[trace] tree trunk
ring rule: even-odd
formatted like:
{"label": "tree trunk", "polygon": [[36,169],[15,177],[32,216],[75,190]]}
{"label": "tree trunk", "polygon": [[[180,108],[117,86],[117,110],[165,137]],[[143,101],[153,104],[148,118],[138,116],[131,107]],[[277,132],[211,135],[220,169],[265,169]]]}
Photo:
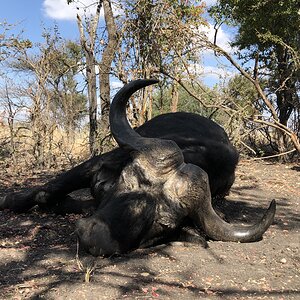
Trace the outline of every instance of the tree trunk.
{"label": "tree trunk", "polygon": [[91,156],[95,156],[97,153],[97,142],[96,144],[97,138],[97,97],[96,80],[96,76],[94,56],[93,53],[87,52],[86,53],[86,70],[88,85],[89,112],[89,124],[90,122],[89,131],[89,138],[90,152]]}
{"label": "tree trunk", "polygon": [[111,65],[114,58],[117,47],[118,42],[117,31],[112,9],[110,0],[103,0],[104,15],[108,34],[108,39],[107,44],[103,52],[101,61],[99,64],[99,85],[100,89],[101,109],[101,151],[105,150],[104,147],[105,147],[104,143],[108,135],[109,137],[109,119],[110,97],[110,78]]}
{"label": "tree trunk", "polygon": [[177,112],[178,103],[179,99],[178,87],[178,83],[175,81],[174,81],[172,86],[172,90],[171,95],[172,93],[171,100],[171,112]]}
{"label": "tree trunk", "polygon": [[[292,88],[293,83],[289,77],[290,70],[288,70],[289,66],[288,59],[289,61],[289,55],[287,50],[279,46],[277,49],[278,55],[278,86],[276,90],[276,101],[278,109],[278,116],[280,124],[281,124],[287,127],[289,119],[294,109],[293,100],[293,86]],[[277,130],[276,138],[276,142],[278,146],[279,152],[281,153],[286,151],[288,146],[288,141],[285,134]]]}
{"label": "tree trunk", "polygon": [[[14,169],[17,165],[17,163],[15,136],[15,126],[14,124],[15,114],[12,107],[12,102],[9,96],[8,88],[7,85],[5,86],[6,92],[7,103],[8,109],[8,117],[7,119],[9,128],[10,136],[10,148],[13,164]],[[0,124],[1,126],[1,122]]]}
{"label": "tree trunk", "polygon": [[81,18],[78,14],[77,17],[77,22],[80,34],[80,41],[85,54],[86,62],[86,72],[88,89],[89,111],[89,120],[90,124],[89,137],[90,152],[91,156],[95,156],[98,152],[97,147],[97,97],[96,74],[95,66],[96,64],[95,55],[94,51],[95,47],[96,33],[99,21],[100,11],[102,1],[99,1],[97,8],[96,15],[89,21],[88,27],[89,43],[87,42]]}

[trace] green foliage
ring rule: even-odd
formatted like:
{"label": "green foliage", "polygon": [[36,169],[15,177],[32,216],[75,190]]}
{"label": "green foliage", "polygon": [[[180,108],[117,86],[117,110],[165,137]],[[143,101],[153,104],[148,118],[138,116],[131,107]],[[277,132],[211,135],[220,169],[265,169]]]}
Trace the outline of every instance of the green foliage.
{"label": "green foliage", "polygon": [[300,26],[299,9],[299,0],[239,0],[220,0],[218,6],[212,9],[213,13],[234,24],[238,24],[239,28],[235,43],[237,45],[242,49],[250,49],[254,46],[261,50],[265,50],[277,44],[279,38],[286,44],[296,47],[299,40],[299,36],[298,34]]}
{"label": "green foliage", "polygon": [[264,111],[262,104],[255,108],[260,110],[260,117],[257,121],[266,124],[282,123],[278,126],[273,126],[277,129],[274,136],[274,130],[265,129],[269,140],[269,143],[275,141],[277,151],[283,152],[290,148],[286,134],[290,137],[295,148],[299,150],[299,141],[297,137],[297,132],[299,137],[300,117],[299,119],[300,99],[299,95],[300,91],[300,39],[299,30],[300,26],[299,9],[299,0],[220,0],[217,5],[211,9],[211,13],[217,23],[225,23],[238,26],[238,32],[233,43],[240,50],[236,54],[246,63],[250,61],[255,61],[252,78],[252,82],[257,82],[263,79],[265,84],[264,89],[265,98],[261,92],[260,94],[266,107]]}
{"label": "green foliage", "polygon": [[246,62],[250,60],[256,60],[256,68],[254,76],[257,78],[264,78],[267,82],[268,89],[264,90],[269,94],[275,96],[275,100],[273,104],[278,112],[278,119],[283,125],[288,126],[290,118],[297,117],[299,122],[299,114],[300,102],[299,98],[300,76],[300,39],[299,30],[300,26],[299,7],[299,0],[220,0],[217,5],[211,9],[211,13],[215,18],[217,23],[226,22],[229,24],[234,24],[238,26],[238,32],[233,43],[233,45],[244,51],[238,51],[238,56]]}
{"label": "green foliage", "polygon": [[236,75],[230,79],[227,85],[223,90],[225,97],[228,97],[232,107],[236,106],[239,110],[243,110],[245,114],[245,117],[251,115],[260,111],[262,114],[262,104],[255,88],[251,82],[241,75]]}
{"label": "green foliage", "polygon": [[[188,112],[197,113],[203,116],[210,117],[214,112],[216,108],[206,108],[196,99],[189,94],[182,86],[178,86],[178,98],[177,111],[181,111]],[[153,107],[153,115],[155,116],[161,114],[170,112],[172,105],[172,92],[173,86],[167,83],[165,85],[161,86],[154,96]],[[205,90],[200,89],[197,85],[192,86],[187,82],[185,82],[185,86],[190,90],[194,90],[192,91],[207,104],[213,104],[215,100],[214,97],[215,92],[209,88]]]}

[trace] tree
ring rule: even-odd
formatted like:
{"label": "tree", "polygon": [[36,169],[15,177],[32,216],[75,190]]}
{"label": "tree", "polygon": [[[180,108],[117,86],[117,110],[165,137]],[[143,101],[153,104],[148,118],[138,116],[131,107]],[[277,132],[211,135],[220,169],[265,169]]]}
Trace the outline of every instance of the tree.
{"label": "tree", "polygon": [[[116,67],[116,76],[125,83],[133,79],[141,77],[145,78],[149,78],[153,76],[163,75],[165,81],[172,85],[173,92],[170,107],[172,111],[176,111],[178,103],[178,85],[177,81],[181,80],[189,71],[189,64],[198,61],[198,56],[192,40],[193,36],[193,28],[203,21],[202,15],[203,11],[203,6],[196,1],[177,1],[169,0],[167,1],[143,0],[129,2],[124,0],[124,14],[119,20],[122,36],[122,46],[117,54]],[[138,124],[142,123],[146,120],[151,118],[152,110],[152,87],[148,87],[142,92],[139,103],[136,101],[132,104],[135,110],[134,115],[138,116]]]}
{"label": "tree", "polygon": [[38,44],[34,52],[20,47],[18,53],[8,66],[16,73],[26,75],[26,80],[21,81],[19,89],[22,91],[22,95],[26,100],[30,113],[29,119],[32,141],[32,154],[37,166],[41,167],[45,166],[49,167],[55,162],[55,157],[53,150],[55,146],[54,139],[54,132],[60,126],[66,131],[68,136],[85,112],[86,98],[77,91],[77,83],[74,76],[78,75],[81,58],[79,47],[73,43],[62,40],[59,35],[56,28],[53,33],[45,31],[43,35],[45,42]]}
{"label": "tree", "polygon": [[64,129],[68,140],[73,140],[75,131],[78,127],[80,122],[83,118],[85,116],[87,100],[85,95],[78,89],[78,81],[76,78],[82,68],[80,63],[82,59],[82,53],[80,45],[71,41],[62,41],[52,48],[52,53],[54,57],[51,72],[48,78],[49,87],[51,90],[51,110],[60,127]]}
{"label": "tree", "polygon": [[[26,105],[25,101],[23,97],[24,96],[18,85],[14,84],[13,81],[6,77],[3,81],[3,84],[0,85],[0,111],[2,110],[3,115],[7,121],[8,129],[8,135],[6,134],[6,130],[4,130],[4,135],[1,134],[1,138],[0,140],[1,144],[0,159],[3,154],[5,154],[10,157],[10,161],[12,162],[8,164],[14,168],[18,166],[20,161],[18,145],[19,141],[20,132],[28,129],[21,124],[22,115],[26,109]],[[0,125],[4,126],[6,124],[4,123]]]}
{"label": "tree", "polygon": [[17,34],[14,34],[10,32],[17,25],[7,23],[6,21],[1,21],[0,24],[0,62],[3,62],[5,59],[13,57],[18,51],[18,49],[23,48],[23,49],[32,47],[32,45],[31,41],[27,39],[23,39],[21,36],[21,33]]}
{"label": "tree", "polygon": [[[299,10],[299,2],[295,0],[280,1],[261,1],[257,0],[247,1],[220,0],[217,6],[212,8],[211,12],[215,19],[219,24],[225,22],[229,24],[234,24],[238,26],[238,33],[233,44],[239,49],[240,57],[245,63],[251,60],[255,61],[255,66],[253,70],[253,75],[247,74],[249,80],[252,81],[261,95],[266,108],[270,113],[273,120],[274,127],[278,129],[279,134],[277,140],[278,147],[282,152],[286,146],[286,140],[281,133],[283,131],[291,138],[296,149],[300,152],[299,138],[289,129],[290,125],[289,121],[291,117],[295,117],[294,123],[299,121],[299,109],[300,105],[299,96],[300,60],[300,44],[299,29],[300,25]],[[260,88],[258,82],[261,77],[268,79],[267,85],[268,89],[263,90],[270,96],[265,96],[265,94]],[[260,122],[265,122],[261,117]],[[222,50],[217,49],[221,54]]]}

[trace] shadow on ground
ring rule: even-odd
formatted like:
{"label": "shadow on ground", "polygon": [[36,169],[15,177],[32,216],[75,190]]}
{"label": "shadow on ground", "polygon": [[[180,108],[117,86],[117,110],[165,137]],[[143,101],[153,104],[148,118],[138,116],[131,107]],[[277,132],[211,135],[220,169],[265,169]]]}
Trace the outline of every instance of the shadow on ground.
{"label": "shadow on ground", "polygon": [[300,263],[299,252],[299,207],[296,195],[289,194],[285,197],[268,189],[263,188],[259,181],[248,176],[234,186],[228,200],[221,201],[219,208],[230,222],[255,223],[260,219],[268,205],[269,201],[275,198],[277,202],[277,211],[275,223],[266,233],[262,241],[249,244],[210,242],[207,249],[195,244],[174,243],[136,251],[125,255],[108,258],[94,258],[80,251],[77,259],[76,237],[73,232],[75,223],[80,216],[76,215],[59,216],[41,212],[35,209],[26,214],[17,214],[7,211],[0,212],[0,274],[1,282],[0,299],[7,299],[139,299],[250,299],[299,299],[299,267]]}

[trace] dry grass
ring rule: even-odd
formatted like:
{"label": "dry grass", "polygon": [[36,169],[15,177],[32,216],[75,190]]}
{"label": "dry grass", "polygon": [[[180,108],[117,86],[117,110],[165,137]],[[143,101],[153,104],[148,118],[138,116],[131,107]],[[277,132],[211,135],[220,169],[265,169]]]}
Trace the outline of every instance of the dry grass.
{"label": "dry grass", "polygon": [[[77,162],[87,158],[89,154],[88,139],[88,134],[87,130],[84,130],[73,133],[68,136],[65,131],[56,128],[51,136],[47,132],[42,140],[42,152],[41,154],[42,160],[50,163],[46,164],[46,168],[55,168],[68,165],[72,166]],[[11,135],[8,125],[0,124],[0,165],[4,165],[19,171],[23,171],[33,167],[38,168],[36,162],[37,158],[33,152],[35,140],[32,132],[27,128],[20,125],[16,126],[13,141],[15,150],[12,152]]]}

